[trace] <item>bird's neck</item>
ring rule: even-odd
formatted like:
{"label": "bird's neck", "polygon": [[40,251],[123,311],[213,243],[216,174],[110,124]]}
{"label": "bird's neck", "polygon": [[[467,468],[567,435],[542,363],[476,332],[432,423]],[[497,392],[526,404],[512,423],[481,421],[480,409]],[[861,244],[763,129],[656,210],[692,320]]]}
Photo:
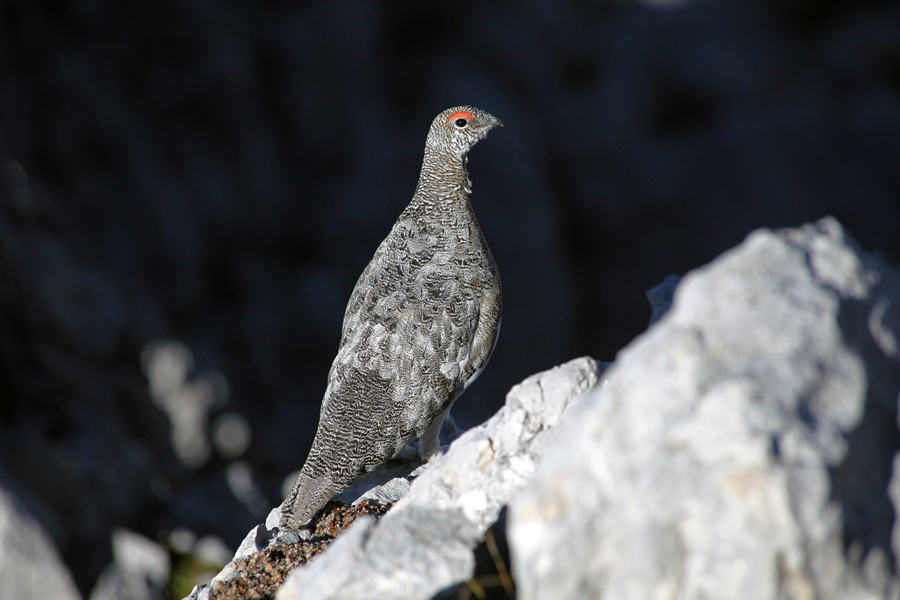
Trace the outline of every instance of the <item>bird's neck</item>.
{"label": "bird's neck", "polygon": [[466,156],[460,157],[454,154],[446,154],[435,156],[430,156],[426,153],[414,198],[414,202],[433,209],[449,208],[456,206],[464,207],[468,200],[468,195],[471,191],[471,185],[466,167]]}

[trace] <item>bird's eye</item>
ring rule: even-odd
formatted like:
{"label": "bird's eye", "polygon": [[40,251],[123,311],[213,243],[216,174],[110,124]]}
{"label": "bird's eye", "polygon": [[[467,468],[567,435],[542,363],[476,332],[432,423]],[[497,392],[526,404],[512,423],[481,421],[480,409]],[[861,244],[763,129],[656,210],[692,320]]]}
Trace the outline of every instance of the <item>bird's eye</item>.
{"label": "bird's eye", "polygon": [[448,120],[454,124],[458,129],[463,129],[467,127],[469,123],[474,117],[470,112],[464,111],[457,111],[450,115]]}

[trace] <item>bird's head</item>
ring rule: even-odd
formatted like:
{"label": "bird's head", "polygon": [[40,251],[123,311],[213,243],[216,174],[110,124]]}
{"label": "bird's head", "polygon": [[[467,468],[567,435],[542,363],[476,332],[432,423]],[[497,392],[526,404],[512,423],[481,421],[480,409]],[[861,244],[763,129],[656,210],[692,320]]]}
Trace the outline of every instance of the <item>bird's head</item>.
{"label": "bird's head", "polygon": [[493,128],[502,125],[499,119],[484,111],[471,106],[458,106],[444,111],[437,116],[431,126],[427,140],[426,146],[434,151],[455,155],[463,159],[470,149]]}

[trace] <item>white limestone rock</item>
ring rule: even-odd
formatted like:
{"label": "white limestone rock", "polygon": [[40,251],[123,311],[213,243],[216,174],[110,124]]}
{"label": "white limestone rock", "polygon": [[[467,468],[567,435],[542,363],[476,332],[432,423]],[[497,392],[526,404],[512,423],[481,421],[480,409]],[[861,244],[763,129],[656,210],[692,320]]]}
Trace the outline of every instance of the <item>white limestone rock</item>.
{"label": "white limestone rock", "polygon": [[113,562],[104,570],[90,594],[89,600],[151,600],[162,597],[170,576],[170,559],[166,548],[143,535],[123,528],[117,528],[112,533]]}
{"label": "white limestone rock", "polygon": [[530,377],[509,391],[505,406],[488,422],[465,433],[433,465],[414,480],[408,493],[379,522],[369,518],[360,519],[320,557],[292,573],[278,594],[278,600],[307,599],[426,599],[443,589],[470,577],[474,567],[473,549],[510,499],[531,477],[549,440],[566,413],[587,391],[596,385],[603,367],[591,358],[580,358],[548,371]]}
{"label": "white limestone rock", "polygon": [[900,278],[895,270],[858,248],[833,218],[795,229],[753,232],[742,245],[686,276],[679,286],[672,309],[661,321],[621,352],[602,389],[597,387],[569,414],[532,481],[511,504],[508,529],[518,596],[522,599],[797,599],[839,600],[900,597],[897,575],[898,526],[894,523],[900,497],[895,457],[900,444],[897,420],[900,385]]}
{"label": "white limestone rock", "polygon": [[13,495],[0,487],[0,581],[2,585],[1,597],[19,600],[42,600],[48,598],[59,600],[80,600],[81,596],[68,569],[61,560],[54,544],[42,526]]}

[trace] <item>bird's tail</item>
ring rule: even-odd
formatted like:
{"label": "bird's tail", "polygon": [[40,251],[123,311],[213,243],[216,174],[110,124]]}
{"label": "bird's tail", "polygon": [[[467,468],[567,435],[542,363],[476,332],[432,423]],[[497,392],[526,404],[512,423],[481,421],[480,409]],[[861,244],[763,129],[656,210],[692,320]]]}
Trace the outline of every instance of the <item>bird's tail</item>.
{"label": "bird's tail", "polygon": [[326,475],[319,477],[311,477],[305,469],[300,472],[291,489],[281,506],[280,530],[285,531],[296,531],[308,522],[315,514],[323,506],[337,493],[343,490]]}

